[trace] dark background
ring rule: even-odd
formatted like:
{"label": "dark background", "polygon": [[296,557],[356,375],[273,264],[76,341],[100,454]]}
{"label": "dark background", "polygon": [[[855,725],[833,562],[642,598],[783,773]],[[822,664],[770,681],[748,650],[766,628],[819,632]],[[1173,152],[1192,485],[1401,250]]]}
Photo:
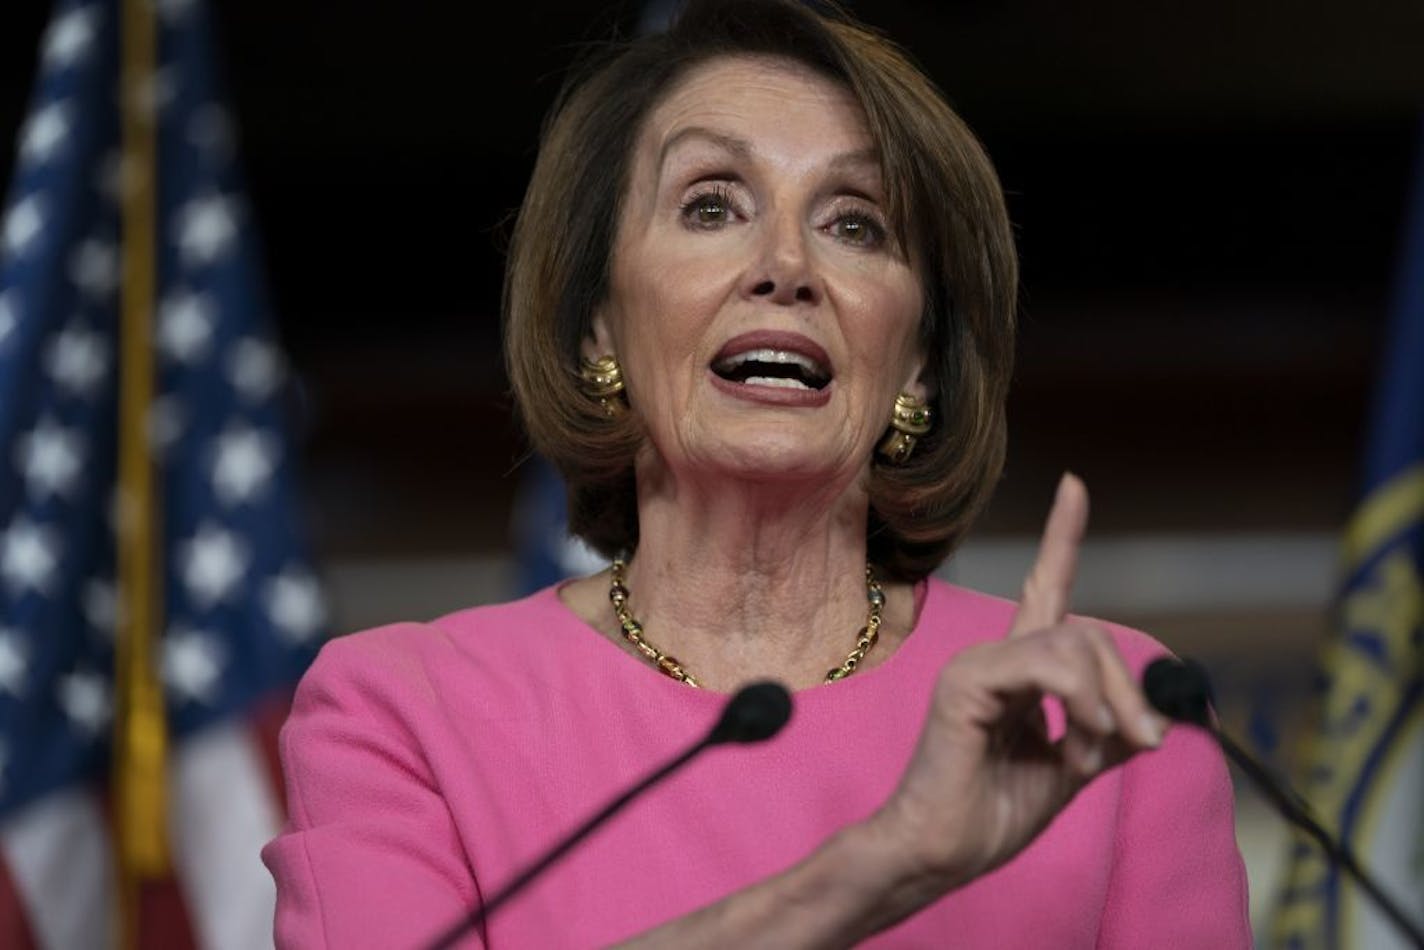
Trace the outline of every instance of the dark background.
{"label": "dark background", "polygon": [[[1007,475],[982,529],[989,534],[1034,531],[1059,470],[1078,470],[1095,492],[1095,527],[1106,532],[1336,530],[1348,513],[1424,97],[1424,4],[1411,0],[1367,4],[1230,2],[1061,4],[1030,0],[934,2],[853,3],[858,14],[910,48],[986,142],[1007,188],[1023,259],[1024,309]],[[326,555],[496,551],[504,547],[521,446],[510,417],[497,341],[502,226],[519,202],[536,146],[539,121],[580,45],[636,28],[639,4],[218,0],[218,43],[267,262],[277,325],[301,383],[297,405],[314,537]],[[0,136],[12,141],[28,100],[47,3],[12,0],[0,22]]]}

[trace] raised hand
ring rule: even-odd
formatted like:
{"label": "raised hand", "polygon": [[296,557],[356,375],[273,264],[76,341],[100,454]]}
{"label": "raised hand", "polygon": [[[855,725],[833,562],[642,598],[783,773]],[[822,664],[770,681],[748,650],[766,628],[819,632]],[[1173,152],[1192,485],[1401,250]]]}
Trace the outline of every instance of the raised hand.
{"label": "raised hand", "polygon": [[[1165,724],[1152,712],[1105,630],[1067,615],[1088,508],[1087,492],[1079,478],[1063,475],[1043,533],[1038,558],[1025,581],[1022,599],[1006,637],[964,650],[942,669],[918,748],[896,792],[875,820],[901,843],[930,890],[948,890],[1003,864],[1025,847],[1089,780],[1139,751],[1159,744]],[[1066,730],[1056,741],[1049,736],[1043,709],[1044,697],[1055,698],[1065,710]]]}

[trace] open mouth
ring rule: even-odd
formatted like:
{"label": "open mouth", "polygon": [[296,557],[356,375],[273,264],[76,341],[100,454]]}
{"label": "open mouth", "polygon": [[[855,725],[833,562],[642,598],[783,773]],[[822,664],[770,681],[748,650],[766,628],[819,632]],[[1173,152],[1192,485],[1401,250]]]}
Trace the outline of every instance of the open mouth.
{"label": "open mouth", "polygon": [[806,354],[791,350],[771,348],[756,348],[720,358],[712,363],[712,371],[723,379],[740,384],[804,390],[820,390],[830,383],[830,373],[821,363]]}

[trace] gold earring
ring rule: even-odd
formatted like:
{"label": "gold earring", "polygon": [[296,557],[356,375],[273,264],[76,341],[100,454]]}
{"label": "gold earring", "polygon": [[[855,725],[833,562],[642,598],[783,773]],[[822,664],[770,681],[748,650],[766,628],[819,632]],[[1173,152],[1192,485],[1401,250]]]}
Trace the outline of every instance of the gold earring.
{"label": "gold earring", "polygon": [[581,387],[585,394],[600,403],[606,416],[613,417],[619,414],[624,408],[624,403],[617,397],[625,390],[621,368],[613,355],[605,355],[594,361],[583,359],[580,366]]}
{"label": "gold earring", "polygon": [[930,431],[932,420],[932,413],[926,402],[912,395],[901,392],[896,398],[891,420],[891,431],[878,446],[878,450],[891,464],[902,464],[909,458],[919,438]]}

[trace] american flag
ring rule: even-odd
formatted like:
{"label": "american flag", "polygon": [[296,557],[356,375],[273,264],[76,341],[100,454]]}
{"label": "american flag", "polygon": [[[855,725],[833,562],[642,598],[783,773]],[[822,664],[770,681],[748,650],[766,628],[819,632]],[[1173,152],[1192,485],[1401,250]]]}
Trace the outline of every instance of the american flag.
{"label": "american flag", "polygon": [[[59,0],[44,36],[32,109],[19,134],[15,171],[0,225],[0,945],[99,948],[113,941],[113,837],[104,785],[114,710],[114,643],[124,598],[115,581],[114,500],[117,444],[120,196],[127,170],[119,158],[120,0]],[[241,197],[231,120],[216,96],[207,12],[201,0],[156,0],[159,63],[147,87],[157,117],[156,384],[147,429],[162,491],[156,543],[162,558],[163,623],[155,635],[174,749],[169,765],[170,827],[178,902],[173,907],[180,944],[221,949],[270,945],[273,892],[257,851],[281,826],[281,798],[270,748],[284,692],[299,678],[321,641],[325,620],[320,586],[302,551],[283,408],[287,369],[270,336],[250,214]]]}

